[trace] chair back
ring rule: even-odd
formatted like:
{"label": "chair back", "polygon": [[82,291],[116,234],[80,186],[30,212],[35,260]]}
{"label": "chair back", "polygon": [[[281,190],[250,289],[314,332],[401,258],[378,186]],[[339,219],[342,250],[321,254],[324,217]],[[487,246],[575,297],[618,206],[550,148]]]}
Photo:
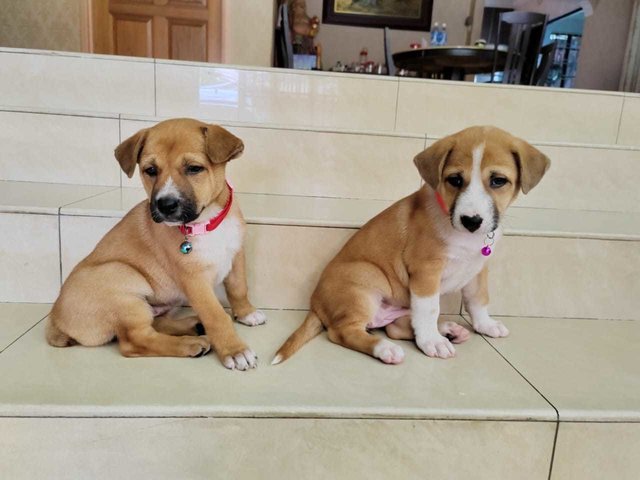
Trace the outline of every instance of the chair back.
{"label": "chair back", "polygon": [[277,67],[286,68],[293,68],[293,47],[289,22],[288,6],[286,1],[279,6],[276,24],[275,35],[275,57]]}
{"label": "chair back", "polygon": [[544,86],[547,80],[549,74],[550,68],[552,64],[555,50],[555,43],[553,42],[542,47],[540,51],[540,57],[541,55],[540,63],[534,74],[533,85],[540,86]]}
{"label": "chair back", "polygon": [[396,67],[394,63],[391,48],[390,30],[387,26],[384,29],[384,46],[385,60],[387,68],[387,74],[391,76],[395,76],[397,71]]}
{"label": "chair back", "polygon": [[[500,30],[510,28],[509,40],[507,56],[502,83],[532,85],[533,77],[537,64],[547,19],[545,14],[530,12],[513,11],[500,14],[497,38],[500,38]],[[493,75],[495,75],[497,59],[498,47],[496,42],[495,57],[493,71]]]}

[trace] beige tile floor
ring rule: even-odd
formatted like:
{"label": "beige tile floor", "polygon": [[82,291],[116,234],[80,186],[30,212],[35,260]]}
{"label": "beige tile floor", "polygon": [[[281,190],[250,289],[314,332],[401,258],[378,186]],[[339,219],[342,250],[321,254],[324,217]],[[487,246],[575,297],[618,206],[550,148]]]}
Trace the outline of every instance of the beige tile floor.
{"label": "beige tile floor", "polygon": [[0,303],[0,352],[1,352],[47,315],[50,309],[50,305],[39,303]]}

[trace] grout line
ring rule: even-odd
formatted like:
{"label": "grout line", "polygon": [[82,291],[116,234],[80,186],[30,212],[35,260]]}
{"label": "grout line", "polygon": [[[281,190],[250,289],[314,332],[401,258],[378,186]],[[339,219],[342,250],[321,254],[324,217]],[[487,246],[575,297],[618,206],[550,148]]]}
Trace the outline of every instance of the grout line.
{"label": "grout line", "polygon": [[61,224],[61,217],[60,212],[62,207],[58,207],[58,214],[57,218],[58,228],[58,242],[59,264],[59,288],[61,289],[63,281],[62,282],[63,277],[62,266],[62,247]]}
{"label": "grout line", "polygon": [[13,345],[17,342],[34,328],[44,320],[48,316],[50,312],[48,312],[45,316],[41,318],[24,332],[14,340],[11,343],[1,350],[0,349],[0,354],[1,354],[7,350]]}
{"label": "grout line", "polygon": [[624,108],[626,101],[626,95],[623,99],[620,115],[618,123],[617,128],[615,143],[617,145],[619,145],[619,141],[620,129],[622,121],[623,114],[624,112]]}
{"label": "grout line", "polygon": [[399,103],[400,81],[398,76],[397,85],[396,96],[395,107],[395,111],[394,124],[393,131],[396,133],[397,129],[398,109]]}
{"label": "grout line", "polygon": [[[548,479],[550,480],[553,464],[555,454],[556,442],[559,428],[560,418],[558,409],[555,406],[539,389],[535,387],[531,381],[525,377],[523,373],[518,370],[499,350],[494,344],[487,339],[485,335],[480,335],[483,339],[508,365],[512,367],[514,371],[534,389],[553,409],[556,415],[556,426],[549,469]],[[472,326],[468,319],[462,315],[461,317],[468,325]]]}
{"label": "grout line", "polygon": [[[118,119],[118,144],[122,144],[122,116],[123,115],[119,114]],[[122,189],[123,185],[122,170],[120,169],[119,173],[120,189]],[[154,69],[155,67],[155,61],[154,63]],[[155,106],[155,102],[154,100],[154,104]]]}
{"label": "grout line", "polygon": [[157,116],[157,67],[156,69],[157,63],[155,59],[153,60],[154,78],[154,116]]}

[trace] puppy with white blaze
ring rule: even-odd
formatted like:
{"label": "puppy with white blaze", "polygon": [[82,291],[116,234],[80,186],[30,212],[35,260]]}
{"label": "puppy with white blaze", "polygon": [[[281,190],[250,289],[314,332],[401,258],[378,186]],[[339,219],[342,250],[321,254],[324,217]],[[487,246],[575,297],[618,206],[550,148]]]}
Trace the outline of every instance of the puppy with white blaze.
{"label": "puppy with white blaze", "polygon": [[311,298],[310,311],[302,325],[292,334],[276,354],[273,364],[283,362],[326,327],[330,341],[372,356],[388,364],[401,363],[404,357],[404,351],[392,342],[369,333],[371,329],[384,328],[391,339],[414,339],[421,350],[429,357],[448,358],[455,356],[454,344],[469,339],[469,332],[453,321],[438,326],[441,295],[460,290],[475,331],[493,337],[506,337],[509,332],[501,322],[491,318],[488,312],[488,273],[486,262],[502,235],[501,218],[520,190],[526,194],[537,185],[549,167],[549,159],[530,144],[495,127],[479,126],[466,129],[438,141],[414,158],[414,162],[425,183],[418,191],[397,202],[366,223],[346,244],[325,269]]}

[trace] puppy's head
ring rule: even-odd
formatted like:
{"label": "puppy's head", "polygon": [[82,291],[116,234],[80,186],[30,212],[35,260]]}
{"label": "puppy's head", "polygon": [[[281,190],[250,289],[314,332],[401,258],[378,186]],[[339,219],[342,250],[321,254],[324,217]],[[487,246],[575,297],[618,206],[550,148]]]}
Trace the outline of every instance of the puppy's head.
{"label": "puppy's head", "polygon": [[191,119],[172,119],[160,123],[150,128],[141,130],[120,144],[115,151],[115,156],[124,172],[131,178],[138,163],[142,182],[149,198],[151,214],[154,222],[187,223],[196,219],[200,214],[221,192],[225,185],[225,167],[227,162],[241,155],[244,148],[242,141],[220,126],[207,124]]}
{"label": "puppy's head", "polygon": [[517,196],[519,190],[526,194],[539,182],[549,167],[549,159],[541,152],[523,140],[517,138],[497,127],[470,127],[440,140],[415,157],[414,161],[424,181],[441,195],[448,209],[452,226],[458,230],[483,235],[496,229],[504,212]]}

